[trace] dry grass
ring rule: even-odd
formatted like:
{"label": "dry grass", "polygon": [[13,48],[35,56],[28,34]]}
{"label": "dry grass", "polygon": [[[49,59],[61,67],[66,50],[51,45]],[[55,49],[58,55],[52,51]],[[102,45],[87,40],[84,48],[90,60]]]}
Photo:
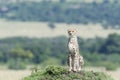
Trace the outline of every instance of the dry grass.
{"label": "dry grass", "polygon": [[116,80],[120,80],[120,69],[119,69],[115,71],[106,71],[106,73],[110,75]]}
{"label": "dry grass", "polygon": [[93,25],[94,24],[84,25],[80,25],[80,24],[78,25],[74,24],[70,25],[66,24],[56,24],[54,25],[58,28],[52,29],[48,27],[48,23],[32,22],[10,22],[0,21],[0,38],[13,37],[19,36],[34,37],[40,38],[43,37],[54,37],[64,35],[68,36],[67,35],[67,31],[65,31],[69,28],[76,28],[78,32],[78,36],[82,37],[83,38],[93,38],[97,36],[102,37],[106,37],[110,34],[112,33],[116,33],[120,34],[120,30],[115,30],[111,29],[107,30],[103,29],[99,24]]}
{"label": "dry grass", "polygon": [[20,80],[24,77],[30,75],[31,71],[29,70],[17,70],[19,71],[11,70],[0,70],[0,80]]}

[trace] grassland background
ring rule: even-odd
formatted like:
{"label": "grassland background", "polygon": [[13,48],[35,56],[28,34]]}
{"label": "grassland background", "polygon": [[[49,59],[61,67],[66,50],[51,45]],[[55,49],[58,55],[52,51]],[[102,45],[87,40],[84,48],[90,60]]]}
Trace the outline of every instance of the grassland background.
{"label": "grassland background", "polygon": [[[77,33],[78,36],[82,38],[95,38],[96,36],[106,38],[109,34],[114,33],[120,34],[120,29],[103,29],[103,27],[99,24],[89,24],[85,25],[81,24],[72,24],[68,25],[70,24],[60,23],[53,23],[55,24],[55,28],[53,28],[53,29],[48,26],[49,22],[19,22],[15,21],[17,22],[10,21],[0,20],[0,39],[11,37],[19,37],[17,36],[24,37],[36,38],[51,37],[49,38],[63,35],[68,36],[67,33],[67,29],[70,28],[76,28],[78,32]],[[7,67],[2,64],[0,64],[0,80],[21,80],[22,78],[31,74],[31,70],[11,70],[7,69]],[[119,67],[117,70],[113,71],[106,71],[105,68],[101,67],[88,67],[86,68],[85,69],[85,70],[102,71],[108,74],[109,75],[110,75],[116,80],[120,80],[120,75],[119,77],[120,71]],[[88,3],[93,1],[98,2],[103,1],[101,0],[73,0],[75,1],[71,0],[66,0],[69,1],[70,1],[74,3],[80,2],[84,1],[82,2],[88,2]],[[55,1],[59,1],[57,0],[52,0]],[[114,1],[112,0],[111,0],[109,1]],[[37,0],[39,1],[41,0]]]}
{"label": "grassland background", "polygon": [[[80,24],[78,25],[74,24],[70,25],[66,24],[55,24],[55,26],[58,26],[54,29],[50,29],[52,28],[48,27],[48,23],[36,22],[12,22],[0,21],[0,34],[1,32],[0,36],[1,40],[2,38],[11,37],[19,36],[26,37],[30,37],[35,38],[35,37],[39,38],[46,37],[54,37],[58,36],[63,35],[67,36],[67,34],[66,30],[69,28],[76,28],[78,32],[78,36],[82,37],[83,38],[93,38],[97,36],[102,37],[106,37],[111,33],[116,33],[120,34],[120,30],[106,29],[106,30],[101,27],[102,26],[98,24],[92,25],[94,24],[84,25],[80,25]],[[0,72],[0,80],[20,80],[22,78],[31,74],[31,70],[9,70],[4,67],[1,67]],[[115,71],[107,71],[103,68],[88,67],[87,69],[86,67],[86,70],[101,71],[102,71],[108,74],[109,75],[110,75],[116,80],[120,80],[120,75],[119,77],[120,71],[120,69],[119,69]]]}
{"label": "grassland background", "polygon": [[119,30],[115,29],[103,29],[101,25],[99,24],[90,24],[86,25],[76,24],[70,24],[72,25],[61,23],[62,24],[58,23],[60,24],[55,24],[56,28],[52,29],[49,26],[48,28],[48,23],[46,22],[47,23],[43,22],[12,22],[0,21],[0,38],[13,37],[19,36],[28,37],[32,37],[30,38],[35,37],[39,38],[46,37],[54,37],[63,35],[67,36],[67,29],[72,28],[76,28],[78,32],[77,31],[77,35],[83,38],[95,38],[96,36],[105,38],[106,37],[110,34],[112,33],[116,33],[120,34],[120,30],[118,29]]}

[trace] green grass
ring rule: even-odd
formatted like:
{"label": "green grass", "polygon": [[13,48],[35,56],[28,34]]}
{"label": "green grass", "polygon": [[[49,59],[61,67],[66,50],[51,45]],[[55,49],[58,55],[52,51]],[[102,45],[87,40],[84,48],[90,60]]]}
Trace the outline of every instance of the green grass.
{"label": "green grass", "polygon": [[108,76],[101,72],[86,71],[77,72],[77,73],[72,72],[68,72],[68,70],[67,69],[63,67],[53,66],[49,66],[44,70],[36,70],[32,72],[30,76],[24,78],[23,80],[114,80],[109,76]]}

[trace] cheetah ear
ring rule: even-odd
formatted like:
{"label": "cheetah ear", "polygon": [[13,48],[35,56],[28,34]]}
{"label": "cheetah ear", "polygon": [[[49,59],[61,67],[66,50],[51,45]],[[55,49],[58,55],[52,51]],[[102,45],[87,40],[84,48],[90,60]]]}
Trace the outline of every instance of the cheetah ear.
{"label": "cheetah ear", "polygon": [[77,30],[75,29],[73,29],[76,34],[77,32]]}
{"label": "cheetah ear", "polygon": [[71,29],[68,29],[67,32],[71,31]]}

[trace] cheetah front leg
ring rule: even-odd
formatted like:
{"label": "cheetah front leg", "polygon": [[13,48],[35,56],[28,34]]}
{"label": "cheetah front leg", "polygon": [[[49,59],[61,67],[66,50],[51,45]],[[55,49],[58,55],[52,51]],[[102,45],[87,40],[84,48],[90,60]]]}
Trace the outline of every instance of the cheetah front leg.
{"label": "cheetah front leg", "polygon": [[69,67],[69,71],[72,71],[72,59],[70,54],[69,56],[69,64],[68,62]]}
{"label": "cheetah front leg", "polygon": [[73,60],[73,71],[76,72],[77,72],[77,64],[75,58]]}

